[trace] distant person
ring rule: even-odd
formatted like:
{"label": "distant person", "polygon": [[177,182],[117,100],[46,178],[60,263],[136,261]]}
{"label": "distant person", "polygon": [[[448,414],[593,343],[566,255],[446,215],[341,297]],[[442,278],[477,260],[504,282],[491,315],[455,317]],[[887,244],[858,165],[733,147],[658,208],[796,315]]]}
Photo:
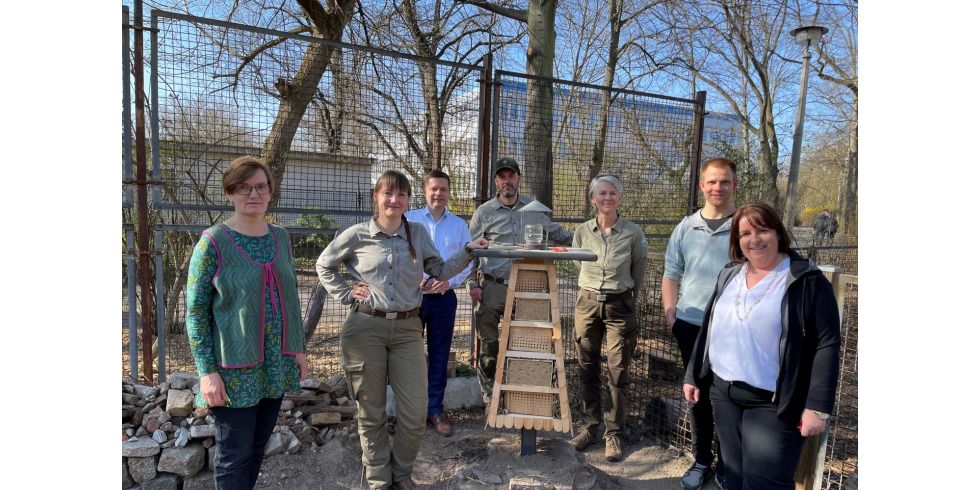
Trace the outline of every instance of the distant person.
{"label": "distant person", "polygon": [[[699,187],[704,197],[704,207],[683,219],[673,230],[667,246],[662,284],[662,300],[666,321],[676,340],[686,369],[690,362],[695,340],[704,318],[704,309],[711,294],[718,274],[728,262],[728,244],[731,227],[731,219],[735,209],[732,199],[737,186],[735,163],[725,158],[712,158],[703,163],[700,170]],[[712,445],[714,438],[712,408],[709,400],[705,397],[692,407],[689,419],[695,461],[683,476],[681,482],[685,490],[699,490],[710,473],[712,461]],[[716,467],[716,480],[723,489],[723,467],[720,454]]]}
{"label": "distant person", "polygon": [[[499,334],[498,325],[504,309],[512,259],[495,257],[481,257],[477,268],[467,279],[470,295],[475,304],[475,321],[480,344],[479,367],[485,379],[492,385],[495,376]],[[529,197],[518,194],[521,178],[520,168],[514,158],[504,157],[498,160],[494,166],[495,183],[498,190],[496,197],[487,201],[475,210],[469,225],[471,236],[474,240],[482,237],[494,243],[518,244],[523,242],[523,233],[520,209],[533,200]],[[573,234],[544,216],[549,241],[569,246]]]}
{"label": "distant person", "polygon": [[705,313],[706,324],[700,329],[691,363],[685,376],[684,395],[689,402],[696,403],[708,396],[714,408],[714,419],[725,467],[725,484],[728,489],[793,490],[795,473],[806,437],[822,434],[834,406],[838,374],[840,338],[840,319],[836,299],[830,283],[819,269],[790,249],[791,239],[777,212],[768,204],[750,204],[742,207],[735,213],[729,247],[731,259],[736,263],[722,270]]}
{"label": "distant person", "polygon": [[[589,197],[596,210],[596,217],[579,225],[574,231],[572,247],[590,249],[597,254],[598,260],[576,262],[580,269],[578,279],[579,291],[575,307],[575,330],[585,427],[570,441],[576,450],[582,451],[598,439],[598,428],[601,421],[605,421],[605,459],[618,462],[623,456],[625,421],[629,383],[628,370],[639,333],[635,302],[644,277],[648,244],[643,231],[639,226],[621,217],[618,210],[623,194],[623,187],[617,176],[601,175],[594,178],[589,186]],[[611,405],[604,412],[602,408],[602,386],[600,376],[603,336],[606,342],[606,375]]]}
{"label": "distant person", "polygon": [[217,489],[251,489],[256,483],[268,440],[276,423],[284,392],[300,390],[300,380],[306,377],[308,368],[290,237],[282,227],[268,223],[264,220],[274,187],[269,167],[256,157],[244,156],[233,160],[222,176],[222,186],[235,211],[230,218],[204,231],[191,256],[186,289],[186,325],[191,350],[200,379],[200,391],[196,398],[196,405],[209,408],[215,420],[214,482]]}
{"label": "distant person", "polygon": [[[459,274],[448,280],[435,280],[426,274],[423,280],[423,293],[420,314],[427,339],[428,359],[428,403],[427,416],[437,433],[443,436],[452,436],[452,426],[445,414],[443,402],[447,381],[448,360],[453,338],[457,305],[457,298],[454,289],[461,286],[471,268],[467,265]],[[419,223],[425,228],[443,259],[447,261],[466,246],[470,239],[467,223],[449,211],[447,206],[450,195],[450,176],[439,170],[431,170],[423,176],[426,207],[406,212],[407,221]]]}
{"label": "distant person", "polygon": [[[440,281],[450,280],[469,265],[471,248],[485,248],[488,242],[481,238],[467,244],[447,261],[443,260],[423,225],[410,222],[404,216],[411,191],[409,180],[400,172],[389,170],[381,174],[373,189],[374,218],[347,228],[326,247],[317,260],[316,269],[322,285],[334,299],[352,307],[342,327],[340,336],[342,363],[353,398],[358,402],[357,421],[367,482],[371,488],[415,488],[411,476],[416,456],[425,432],[427,380],[425,355],[422,338],[422,322],[419,317],[424,273]],[[389,438],[385,409],[387,384],[391,385],[395,397],[397,422],[393,438]],[[357,283],[351,287],[340,273],[342,264]]]}

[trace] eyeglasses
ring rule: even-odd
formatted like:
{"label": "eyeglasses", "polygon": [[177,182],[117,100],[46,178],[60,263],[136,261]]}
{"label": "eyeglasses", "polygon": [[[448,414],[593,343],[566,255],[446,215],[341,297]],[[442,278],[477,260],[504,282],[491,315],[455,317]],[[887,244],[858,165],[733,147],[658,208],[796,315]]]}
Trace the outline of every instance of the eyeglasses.
{"label": "eyeglasses", "polygon": [[271,190],[269,185],[265,183],[261,183],[254,186],[245,183],[241,183],[234,186],[233,190],[236,194],[245,195],[250,195],[253,189],[255,190],[257,194],[262,195],[268,194]]}

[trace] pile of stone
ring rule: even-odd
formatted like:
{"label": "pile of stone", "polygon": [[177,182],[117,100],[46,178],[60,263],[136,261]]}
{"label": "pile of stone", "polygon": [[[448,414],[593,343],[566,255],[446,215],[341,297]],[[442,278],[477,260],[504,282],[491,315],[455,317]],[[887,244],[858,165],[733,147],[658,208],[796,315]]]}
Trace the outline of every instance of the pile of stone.
{"label": "pile of stone", "polygon": [[[171,375],[168,381],[155,386],[139,385],[125,378],[122,383],[122,471],[123,489],[139,484],[141,488],[187,490],[212,488],[215,426],[213,417],[203,408],[194,408],[194,398],[199,392],[199,379],[195,373],[178,372]],[[342,373],[324,382],[314,378],[303,380],[301,392],[287,394],[283,399],[277,424],[265,450],[265,456],[299,453],[304,446],[321,445],[333,437],[332,430],[345,419],[350,419],[357,413],[354,403],[348,399],[346,383]]]}

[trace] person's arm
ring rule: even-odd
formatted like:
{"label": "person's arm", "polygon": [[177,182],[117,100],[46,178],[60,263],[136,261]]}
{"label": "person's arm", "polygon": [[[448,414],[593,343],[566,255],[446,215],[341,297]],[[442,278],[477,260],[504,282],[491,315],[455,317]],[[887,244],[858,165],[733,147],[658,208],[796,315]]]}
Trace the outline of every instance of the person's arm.
{"label": "person's arm", "polygon": [[683,220],[673,231],[669,240],[665,255],[664,272],[662,282],[662,305],[668,328],[672,328],[676,320],[676,308],[679,296],[679,282],[684,270],[684,259],[681,248]]}
{"label": "person's arm", "polygon": [[817,417],[817,413],[830,414],[833,410],[838,379],[840,340],[840,316],[832,286],[825,277],[819,275],[812,278],[803,278],[813,285],[811,293],[804,298],[806,311],[802,313],[806,326],[806,333],[816,345],[810,377],[809,386],[801,427],[801,435],[806,436],[819,434],[823,431],[826,421]]}
{"label": "person's arm", "polygon": [[201,381],[201,394],[209,407],[224,406],[228,400],[223,381],[218,371],[213,349],[214,340],[211,333],[213,318],[212,306],[214,291],[212,282],[218,270],[218,257],[216,249],[209,236],[204,233],[193,250],[188,270],[186,293],[186,311],[185,322],[191,353]]}
{"label": "person's arm", "polygon": [[321,283],[329,295],[343,304],[348,306],[355,299],[352,295],[353,290],[339,272],[339,267],[345,260],[354,255],[354,248],[356,244],[355,226],[347,229],[328,244],[319,257],[315,265],[316,270]]}
{"label": "person's arm", "polygon": [[[286,242],[287,256],[290,268],[293,272],[293,280],[294,280],[297,293],[299,289],[294,258],[291,236],[288,231],[283,228],[283,232],[286,238]],[[305,352],[305,339],[303,345],[303,351],[295,354],[295,360],[300,372],[300,380],[306,379],[309,365]],[[300,303],[297,299],[297,305]],[[299,318],[303,318],[301,314]]]}
{"label": "person's arm", "polygon": [[[483,264],[483,260],[477,259],[476,265],[472,267],[465,281],[470,297],[474,302],[478,302],[482,301],[482,289],[477,279],[477,275]],[[486,232],[482,217],[482,207],[477,207],[472,216],[469,225],[470,239],[482,238]]]}
{"label": "person's arm", "polygon": [[635,301],[639,298],[639,292],[642,286],[644,280],[647,260],[648,248],[648,242],[642,230],[637,226],[637,235],[633,241],[631,253],[631,276],[634,282],[633,291],[633,297]]}
{"label": "person's arm", "polygon": [[[582,248],[582,243],[583,239],[582,234],[584,234],[586,223],[581,224],[577,226],[574,232],[573,237],[571,244],[571,248]],[[577,275],[581,273],[582,265],[580,260],[572,260],[571,262],[575,269]]]}
{"label": "person's arm", "polygon": [[546,217],[547,220],[546,227],[548,231],[548,235],[549,241],[563,245],[571,245],[573,237],[573,233],[564,228],[559,224],[552,221]]}

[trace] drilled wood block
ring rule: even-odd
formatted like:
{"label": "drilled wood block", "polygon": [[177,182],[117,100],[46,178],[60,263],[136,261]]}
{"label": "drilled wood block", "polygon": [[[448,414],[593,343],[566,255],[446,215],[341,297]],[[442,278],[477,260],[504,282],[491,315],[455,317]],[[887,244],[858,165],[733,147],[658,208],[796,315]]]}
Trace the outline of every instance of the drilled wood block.
{"label": "drilled wood block", "polygon": [[550,315],[551,313],[551,301],[546,299],[517,298],[514,302],[515,304],[515,310],[514,319],[519,320],[551,321]]}
{"label": "drilled wood block", "polygon": [[508,358],[505,374],[506,383],[511,384],[518,384],[540,386],[553,386],[554,361],[524,359],[514,358]]}
{"label": "drilled wood block", "polygon": [[553,352],[553,339],[552,332],[544,329],[529,327],[511,327],[508,339],[507,350],[519,351],[542,352]]}
{"label": "drilled wood block", "polygon": [[515,285],[515,290],[522,292],[548,292],[548,275],[546,271],[524,270],[520,270]]}
{"label": "drilled wood block", "polygon": [[555,403],[555,395],[542,393],[506,392],[504,395],[506,410],[511,414],[522,414],[552,417]]}

